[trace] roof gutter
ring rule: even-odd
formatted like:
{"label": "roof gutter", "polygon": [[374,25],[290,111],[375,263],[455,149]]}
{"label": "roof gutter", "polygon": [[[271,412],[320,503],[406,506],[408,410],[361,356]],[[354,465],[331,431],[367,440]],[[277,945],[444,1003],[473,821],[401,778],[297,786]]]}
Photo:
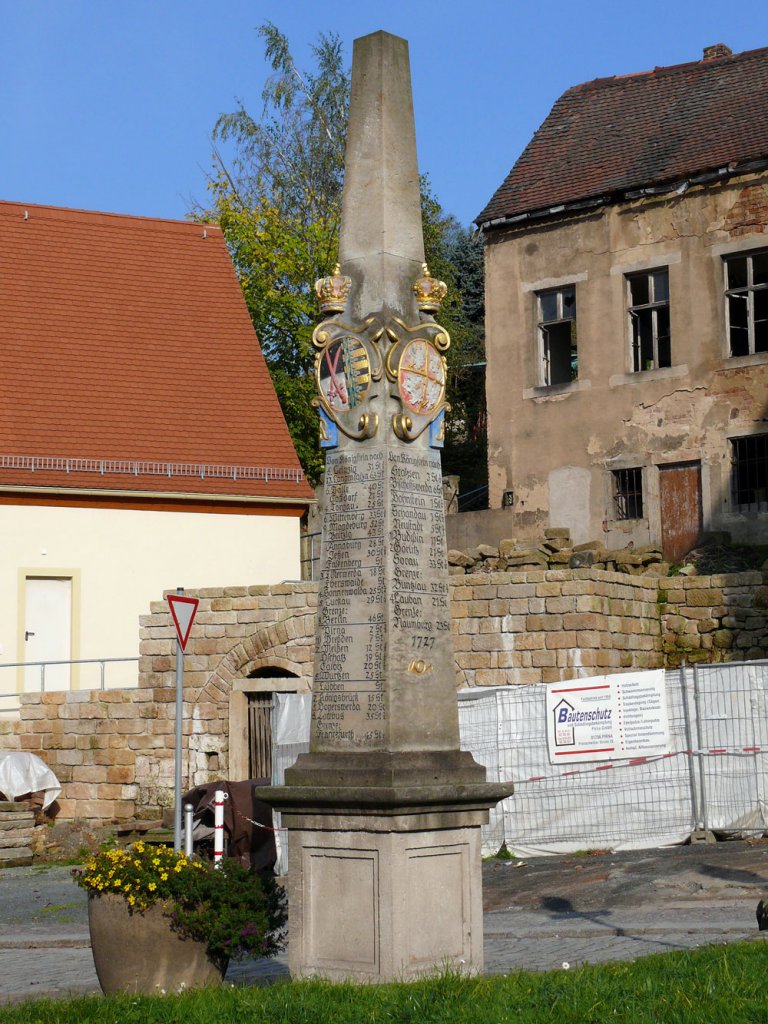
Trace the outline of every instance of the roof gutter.
{"label": "roof gutter", "polygon": [[525,212],[509,216],[490,219],[477,224],[478,231],[486,232],[492,229],[510,226],[530,221],[538,220],[564,213],[578,212],[627,200],[667,194],[683,195],[689,188],[714,182],[733,176],[761,171],[768,168],[768,157],[724,166],[669,183],[605,195]]}
{"label": "roof gutter", "polygon": [[0,494],[39,494],[71,497],[110,498],[144,500],[150,499],[168,501],[177,500],[229,504],[234,503],[260,505],[287,506],[302,508],[318,503],[316,498],[305,498],[270,496],[231,494],[214,494],[203,492],[136,490],[17,485],[0,484]]}

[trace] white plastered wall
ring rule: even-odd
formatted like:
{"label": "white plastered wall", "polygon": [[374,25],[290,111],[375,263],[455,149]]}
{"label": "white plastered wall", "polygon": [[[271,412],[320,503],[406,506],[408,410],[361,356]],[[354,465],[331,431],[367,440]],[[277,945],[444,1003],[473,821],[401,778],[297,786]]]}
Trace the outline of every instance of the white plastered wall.
{"label": "white plastered wall", "polygon": [[[272,584],[300,577],[300,517],[6,505],[0,507],[0,664],[24,661],[24,596],[26,576],[72,577],[72,659],[137,657],[140,615],[148,613],[150,601],[161,599],[163,591],[181,586],[190,588]],[[136,684],[137,665],[109,667],[107,686]],[[72,687],[91,688],[98,685],[98,669],[84,666],[72,676]],[[0,669],[0,693],[23,686],[21,672]]]}

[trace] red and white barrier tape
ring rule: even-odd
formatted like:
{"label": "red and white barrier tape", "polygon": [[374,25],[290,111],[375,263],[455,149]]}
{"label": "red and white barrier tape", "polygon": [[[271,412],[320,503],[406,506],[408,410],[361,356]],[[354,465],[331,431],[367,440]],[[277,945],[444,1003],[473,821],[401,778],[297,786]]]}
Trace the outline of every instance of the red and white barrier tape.
{"label": "red and white barrier tape", "polygon": [[712,748],[697,750],[686,749],[653,756],[635,758],[620,762],[604,762],[599,764],[555,774],[534,776],[524,779],[508,780],[513,782],[517,785],[536,782],[546,781],[619,768],[634,767],[680,756],[707,756],[720,755],[741,756],[762,753],[768,753],[768,749],[755,746],[737,748]]}
{"label": "red and white barrier tape", "polygon": [[[730,748],[722,747],[697,750],[685,749],[653,756],[635,758],[620,762],[605,762],[550,775],[538,775],[523,779],[504,780],[519,785],[547,781],[614,769],[639,766],[681,756],[741,756],[762,753],[768,754],[768,749],[757,746]],[[215,825],[214,860],[217,865],[223,854],[223,801],[229,796],[221,791],[216,791],[216,798],[203,809],[207,809],[213,803],[215,815]],[[234,812],[242,819],[257,828],[275,833],[288,831],[285,827],[274,828],[250,818],[233,808]],[[222,795],[221,803],[217,798]]]}

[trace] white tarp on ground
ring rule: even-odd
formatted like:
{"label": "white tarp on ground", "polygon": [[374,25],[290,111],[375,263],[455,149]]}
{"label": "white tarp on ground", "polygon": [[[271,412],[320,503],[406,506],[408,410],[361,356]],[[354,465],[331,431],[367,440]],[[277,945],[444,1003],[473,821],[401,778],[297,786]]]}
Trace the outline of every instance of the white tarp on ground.
{"label": "white tarp on ground", "polygon": [[[635,764],[624,761],[596,764],[552,766],[549,762],[546,723],[546,687],[533,685],[464,690],[458,694],[461,743],[487,770],[488,781],[514,781],[516,794],[492,810],[489,825],[483,828],[483,852],[495,853],[503,843],[520,856],[568,852],[586,848],[643,849],[684,842],[697,827],[728,833],[768,831],[768,663],[761,663],[710,665],[665,673],[671,754]],[[310,695],[279,696],[275,708],[275,784],[283,782],[285,770],[309,744]]]}
{"label": "white tarp on ground", "polygon": [[43,809],[47,808],[57,798],[61,791],[61,785],[53,772],[37,755],[25,752],[0,753],[0,791],[10,802],[29,793],[44,792]]}

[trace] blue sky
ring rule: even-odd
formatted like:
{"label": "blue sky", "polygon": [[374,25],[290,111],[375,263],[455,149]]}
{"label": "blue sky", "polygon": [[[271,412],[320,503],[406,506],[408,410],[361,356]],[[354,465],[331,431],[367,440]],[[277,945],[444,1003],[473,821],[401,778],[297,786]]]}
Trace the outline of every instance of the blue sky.
{"label": "blue sky", "polygon": [[597,1],[539,3],[446,0],[431,4],[337,0],[334,4],[289,0],[283,3],[227,0],[0,0],[3,58],[0,64],[0,131],[5,156],[0,163],[0,199],[182,219],[192,199],[205,200],[205,173],[210,167],[210,132],[219,114],[235,109],[239,98],[254,115],[260,111],[260,93],[267,71],[256,27],[269,19],[288,35],[300,67],[309,60],[309,47],[320,31],[337,31],[350,55],[353,38],[381,28],[409,39],[420,168],[429,174],[442,206],[466,224],[482,209],[562,90],[585,80],[700,59],[703,46],[724,41],[736,52],[768,45],[768,8],[763,0],[730,5],[712,0],[647,0],[643,5]]}

